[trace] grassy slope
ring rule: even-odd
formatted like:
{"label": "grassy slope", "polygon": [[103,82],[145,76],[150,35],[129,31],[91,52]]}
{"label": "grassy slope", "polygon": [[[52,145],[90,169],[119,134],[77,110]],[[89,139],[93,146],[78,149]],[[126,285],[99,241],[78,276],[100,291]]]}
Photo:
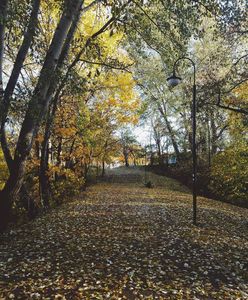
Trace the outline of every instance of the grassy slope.
{"label": "grassy slope", "polygon": [[46,297],[52,299],[124,299],[248,299],[248,263],[247,259],[248,247],[248,210],[205,198],[198,198],[198,228],[191,225],[192,213],[191,209],[192,201],[190,192],[176,181],[148,173],[147,178],[155,184],[155,188],[149,189],[143,187],[144,175],[142,171],[119,169],[108,173],[106,181],[90,187],[87,192],[74,201],[66,204],[29,224],[5,234],[0,245],[0,266],[2,271],[0,275],[0,298],[10,295],[26,299]]}

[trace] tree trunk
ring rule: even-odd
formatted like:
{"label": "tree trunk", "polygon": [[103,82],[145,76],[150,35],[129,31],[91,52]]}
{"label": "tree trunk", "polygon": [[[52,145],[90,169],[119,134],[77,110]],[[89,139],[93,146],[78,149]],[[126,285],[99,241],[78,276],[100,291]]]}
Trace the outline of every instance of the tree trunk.
{"label": "tree trunk", "polygon": [[22,184],[22,186],[20,192],[20,201],[22,204],[22,205],[26,210],[28,214],[28,218],[31,219],[32,219],[37,215],[38,209],[37,205],[36,204],[27,191],[28,190],[25,184]]}
{"label": "tree trunk", "polygon": [[125,162],[125,166],[128,167],[129,167],[129,155],[128,150],[124,148],[123,153]]}
{"label": "tree trunk", "polygon": [[33,0],[32,11],[27,29],[24,35],[24,38],[16,57],[16,58],[11,74],[6,87],[3,98],[2,97],[1,102],[2,108],[0,121],[1,123],[0,136],[1,144],[5,159],[9,167],[12,161],[12,158],[10,150],[8,146],[5,130],[5,126],[6,120],[8,113],[12,96],[18,79],[25,59],[34,36],[35,32],[35,28],[37,23],[39,7],[40,7],[40,0]]}
{"label": "tree trunk", "polygon": [[[0,2],[0,124],[2,119],[4,107],[4,97],[3,76],[3,61],[4,49],[5,39],[4,41],[5,33],[5,25],[7,13],[8,0],[3,0],[1,1]],[[6,152],[7,156],[6,162],[9,168],[11,167],[12,159],[11,154],[7,146],[8,145],[3,144],[2,147],[4,157]],[[0,138],[2,144],[2,136],[0,131]],[[5,135],[4,138],[5,140]]]}
{"label": "tree trunk", "polygon": [[211,154],[211,135],[210,128],[209,119],[208,117],[207,124],[207,149],[208,165],[209,169],[211,166],[211,157],[212,159]]}
{"label": "tree trunk", "polygon": [[2,103],[3,95],[3,63],[4,45],[5,27],[6,18],[7,12],[7,8],[8,0],[1,0],[0,3],[0,103]]}
{"label": "tree trunk", "polygon": [[[0,200],[1,198],[0,205],[0,232],[1,232],[6,229],[7,224],[10,222],[12,215],[11,216],[12,208],[12,203],[13,199],[12,199],[10,194],[9,194],[7,189],[0,191]],[[1,200],[4,199],[5,201]]]}
{"label": "tree trunk", "polygon": [[40,190],[40,199],[42,204],[44,208],[48,208],[50,205],[50,200],[51,198],[49,178],[48,174],[47,174],[49,170],[48,166],[49,156],[49,145],[50,144],[46,143],[46,148],[42,148],[43,152],[41,153],[40,168],[39,172]]}
{"label": "tree trunk", "polygon": [[129,150],[125,140],[124,141],[123,148],[122,150],[124,158],[126,168],[127,167],[129,167]]}
{"label": "tree trunk", "polygon": [[154,154],[151,150],[150,159],[150,165],[153,166],[154,164]]}
{"label": "tree trunk", "polygon": [[[56,160],[57,162],[56,161],[56,166],[60,167],[61,165],[61,160],[62,144],[62,137],[59,137],[59,142],[57,150],[57,155]],[[58,181],[59,180],[59,176],[57,172],[55,174],[55,181]]]}
{"label": "tree trunk", "polygon": [[163,165],[163,161],[161,147],[161,139],[158,137],[156,137],[157,152],[158,156],[158,162],[161,167]]}
{"label": "tree trunk", "polygon": [[215,122],[214,116],[215,115],[211,114],[210,119],[211,133],[212,137],[211,141],[212,147],[211,146],[212,150],[211,148],[212,155],[215,155],[217,152],[217,143],[216,145],[218,137],[217,136],[217,130]]}
{"label": "tree trunk", "polygon": [[[39,8],[40,4],[40,0],[33,0],[32,10],[27,30],[24,35],[24,38],[21,46],[17,54],[15,62],[9,79],[6,88],[4,92],[3,97],[1,97],[1,116],[0,120],[1,124],[0,135],[0,139],[2,148],[7,165],[10,172],[13,166],[13,160],[8,144],[6,136],[5,127],[6,120],[10,105],[11,96],[12,96],[18,79],[25,59],[32,41],[35,33],[35,29],[37,22]],[[27,189],[25,185],[21,186],[20,200],[24,207],[28,211],[28,215],[31,219],[35,214],[35,205],[33,199],[28,195]],[[0,60],[2,61],[3,48],[4,44],[4,36],[3,31],[1,26],[0,32],[1,38],[0,54],[1,58]],[[1,5],[1,12],[3,6],[7,4],[5,0]],[[0,70],[0,74],[2,74],[2,70]],[[1,88],[2,90],[2,83]]]}
{"label": "tree trunk", "polygon": [[177,144],[175,135],[170,123],[166,115],[163,115],[166,125],[171,141],[176,155],[178,162],[180,159],[180,152]]}
{"label": "tree trunk", "polygon": [[[54,98],[52,99],[53,94],[57,86],[57,82],[53,82],[50,87],[47,93],[47,97],[51,102],[51,108],[48,113],[46,121],[45,128],[44,138],[42,144],[41,154],[40,169],[39,179],[40,181],[40,195],[41,201],[45,207],[49,207],[50,198],[51,198],[49,178],[47,174],[49,170],[48,165],[48,145],[52,130],[54,118],[56,113],[59,101],[59,98],[61,91],[60,87],[55,94]],[[76,16],[69,31],[58,61],[57,69],[56,73],[59,73],[68,54],[71,43],[76,30],[79,19],[81,7],[82,3],[80,5],[80,9],[76,12]]]}
{"label": "tree trunk", "polygon": [[160,130],[156,128],[152,122],[152,125],[154,134],[154,138],[156,145],[157,148],[158,162],[160,166],[163,165],[162,153],[161,148],[161,136],[159,131]]}
{"label": "tree trunk", "polygon": [[36,159],[39,160],[40,158],[40,143],[37,139],[35,142],[35,151]]}
{"label": "tree trunk", "polygon": [[[45,130],[44,139],[42,146],[42,152],[44,156],[46,156],[46,152],[48,141],[50,137],[53,126],[53,122],[57,109],[59,102],[60,95],[63,88],[67,79],[69,70],[71,70],[74,65],[79,61],[81,55],[76,57],[76,58],[73,62],[69,67],[67,72],[64,78],[58,88],[53,98],[53,95],[55,91],[57,86],[57,82],[54,82],[51,84],[47,93],[47,97],[51,102],[52,100],[51,111],[48,115],[46,122]],[[56,74],[60,73],[60,70],[67,55],[74,35],[76,30],[79,19],[81,9],[80,8],[77,12],[74,20],[68,34],[58,62]],[[49,182],[45,182],[45,180],[49,180],[48,176],[44,176],[44,165],[41,170],[40,185],[40,192],[41,198],[45,199],[47,197],[46,190],[44,191],[43,187],[46,189],[47,186],[50,186]],[[108,21],[98,32],[93,35],[92,39],[93,39],[103,32],[104,28],[110,23]],[[55,180],[58,180],[58,176],[59,175],[55,174]],[[45,161],[45,157],[41,157],[41,160]],[[96,0],[95,3],[91,3],[91,6],[98,2]],[[85,48],[90,44],[86,43]],[[58,157],[60,156],[60,149]],[[82,6],[82,1],[80,7]],[[80,52],[84,51],[82,49]],[[61,143],[60,146],[61,148]]]}
{"label": "tree trunk", "polygon": [[76,142],[76,138],[74,138],[71,145],[69,153],[67,160],[66,158],[65,168],[73,170],[74,164],[73,165],[73,160],[71,158],[74,148],[75,142]]}
{"label": "tree trunk", "polygon": [[75,1],[65,1],[65,8],[55,32],[44,62],[37,84],[32,97],[29,103],[28,107],[21,129],[15,153],[12,170],[1,195],[0,204],[0,208],[2,208],[1,214],[6,216],[0,220],[0,227],[4,229],[10,215],[10,211],[13,201],[17,196],[22,185],[25,172],[26,162],[28,156],[31,150],[35,136],[39,129],[42,120],[47,110],[49,104],[49,100],[46,96],[51,82],[58,79],[54,77],[54,72],[56,68],[63,46],[65,40],[77,10],[79,9],[81,1]]}
{"label": "tree trunk", "polygon": [[167,117],[167,113],[166,106],[164,101],[162,101],[163,107],[162,106],[158,104],[158,109],[160,112],[165,122],[170,138],[176,155],[178,161],[180,160],[181,156],[180,157],[180,152],[176,141],[176,137],[174,132],[169,121]]}
{"label": "tree trunk", "polygon": [[137,166],[136,159],[136,158],[133,152],[132,151],[133,158],[134,166]]}
{"label": "tree trunk", "polygon": [[106,161],[102,160],[102,172],[101,176],[104,177],[105,173],[105,162]]}
{"label": "tree trunk", "polygon": [[22,157],[16,157],[15,161],[13,163],[11,171],[8,179],[5,185],[3,190],[0,193],[0,232],[6,228],[7,224],[11,219],[11,210],[13,201],[17,199],[18,194],[22,186],[23,182],[23,178],[26,162],[26,160],[23,160]]}

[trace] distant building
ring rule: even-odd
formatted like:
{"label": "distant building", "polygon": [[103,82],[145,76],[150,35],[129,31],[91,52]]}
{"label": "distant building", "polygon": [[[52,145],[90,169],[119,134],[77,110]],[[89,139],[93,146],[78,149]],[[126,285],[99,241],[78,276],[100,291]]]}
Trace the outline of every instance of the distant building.
{"label": "distant building", "polygon": [[168,160],[168,164],[171,165],[172,164],[176,164],[177,163],[177,159],[176,156],[169,156]]}

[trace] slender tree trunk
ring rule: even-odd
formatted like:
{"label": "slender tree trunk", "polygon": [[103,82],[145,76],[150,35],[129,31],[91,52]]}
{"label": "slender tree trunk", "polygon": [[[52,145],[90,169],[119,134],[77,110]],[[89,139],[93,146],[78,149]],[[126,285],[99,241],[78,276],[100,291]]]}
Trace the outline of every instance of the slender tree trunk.
{"label": "slender tree trunk", "polygon": [[24,35],[23,41],[17,54],[15,62],[9,79],[1,102],[1,116],[0,120],[1,124],[0,131],[0,136],[1,144],[5,159],[10,168],[12,162],[12,158],[10,150],[8,144],[6,136],[5,127],[6,120],[10,106],[11,98],[12,96],[23,65],[23,63],[27,55],[28,51],[33,39],[35,32],[35,28],[37,24],[38,15],[40,4],[40,0],[33,0],[32,11],[27,29]]}
{"label": "slender tree trunk", "polygon": [[45,126],[45,131],[43,139],[41,146],[41,150],[40,165],[39,169],[40,193],[40,199],[43,206],[44,207],[49,207],[50,197],[51,199],[49,177],[47,173],[49,170],[48,164],[49,158],[48,149],[49,151],[49,141],[51,133],[53,120],[55,113],[54,104],[53,107],[52,112],[48,113]]}
{"label": "slender tree trunk", "polygon": [[161,150],[161,139],[157,137],[156,140],[157,149],[158,157],[158,161],[160,166],[163,165],[163,162]]}
{"label": "slender tree trunk", "polygon": [[[4,91],[3,86],[3,63],[4,45],[5,27],[6,18],[7,12],[7,8],[8,0],[1,0],[0,3],[0,102],[2,105]],[[2,110],[2,107],[1,108]]]}
{"label": "slender tree trunk", "polygon": [[163,115],[166,125],[171,141],[176,155],[178,162],[180,159],[180,153],[177,142],[176,141],[176,137],[174,132],[168,119],[166,115]]}
{"label": "slender tree trunk", "polygon": [[97,173],[96,174],[98,178],[99,175],[99,163],[97,159],[96,166]]}
{"label": "slender tree trunk", "polygon": [[[3,77],[3,62],[4,48],[5,42],[4,38],[5,34],[5,25],[7,14],[7,12],[8,0],[4,0],[0,1],[0,123],[2,123],[1,121],[3,117],[4,105],[4,96]],[[1,133],[1,129],[0,132],[0,138],[2,146],[2,150],[5,157],[6,162],[9,169],[11,168],[12,159],[10,151],[7,145],[7,143],[2,143],[2,138],[4,142],[6,139],[5,133],[4,132],[4,137]]]}
{"label": "slender tree trunk", "polygon": [[104,177],[105,173],[105,162],[103,158],[102,163],[102,172],[101,176]]}
{"label": "slender tree trunk", "polygon": [[48,208],[50,206],[51,192],[48,173],[49,169],[48,167],[49,157],[49,145],[47,142],[45,152],[43,147],[42,150],[46,153],[41,153],[40,168],[39,176],[40,186],[40,196],[41,202],[44,208]]}
{"label": "slender tree trunk", "polygon": [[190,121],[187,117],[186,111],[184,109],[181,114],[183,120],[183,124],[185,132],[184,134],[183,141],[183,153],[186,154],[188,150],[188,149],[192,149],[189,139],[189,128],[191,128],[191,124],[189,124],[189,120]]}
{"label": "slender tree trunk", "polygon": [[158,155],[159,165],[162,166],[163,164],[163,159],[162,155],[161,146],[159,142],[158,151]]}
{"label": "slender tree trunk", "polygon": [[74,138],[71,145],[68,157],[66,160],[66,162],[65,167],[69,169],[73,169],[73,162],[71,158],[74,148],[75,142],[76,142],[76,138]]}
{"label": "slender tree trunk", "polygon": [[207,148],[208,164],[209,169],[211,166],[211,157],[212,159],[211,154],[211,135],[209,122],[209,118],[208,116],[207,125]]}
{"label": "slender tree trunk", "polygon": [[35,142],[35,154],[38,161],[40,158],[40,143],[37,139]]}
{"label": "slender tree trunk", "polygon": [[[33,0],[32,11],[27,29],[24,35],[24,38],[19,50],[9,79],[1,102],[2,106],[1,117],[0,119],[1,123],[0,136],[1,144],[5,159],[8,166],[10,173],[12,166],[13,160],[10,149],[8,145],[5,128],[6,119],[7,117],[10,105],[11,97],[12,96],[18,79],[25,59],[34,36],[38,17],[38,13],[40,4],[40,0]],[[21,189],[20,200],[28,212],[29,217],[33,217],[35,213],[35,205],[33,199],[28,195],[27,189],[24,184]]]}
{"label": "slender tree trunk", "polygon": [[154,137],[157,149],[158,161],[160,166],[163,165],[162,153],[161,148],[161,137],[159,132],[159,128],[158,131],[155,126],[153,125],[155,124],[152,124],[154,133]]}
{"label": "slender tree trunk", "polygon": [[22,186],[25,170],[27,158],[31,150],[35,136],[39,129],[42,120],[49,104],[49,100],[46,96],[51,82],[56,79],[53,74],[54,74],[62,48],[70,27],[77,11],[82,1],[71,1],[65,1],[65,8],[58,25],[44,62],[36,88],[30,101],[28,107],[21,129],[15,153],[12,170],[4,188],[0,195],[0,210],[4,217],[0,221],[0,228],[1,230],[7,225],[8,219],[11,213],[11,208],[13,201],[17,196]]}
{"label": "slender tree trunk", "polygon": [[179,161],[181,157],[180,153],[176,139],[176,137],[172,127],[168,119],[167,114],[166,105],[164,101],[162,101],[163,107],[162,106],[158,104],[158,109],[160,112],[165,122],[170,138],[176,155],[178,161]]}
{"label": "slender tree trunk", "polygon": [[127,149],[125,148],[127,147],[124,147],[123,152],[125,162],[125,166],[128,167],[129,167],[129,154]]}
{"label": "slender tree trunk", "polygon": [[40,5],[40,0],[33,0],[32,11],[27,29],[24,35],[23,41],[17,54],[15,62],[9,79],[6,88],[4,92],[4,97],[3,101],[4,103],[3,107],[3,111],[1,114],[1,121],[5,123],[5,122],[8,112],[10,105],[11,96],[12,96],[23,65],[23,63],[26,57],[34,36],[38,18],[38,14]]}
{"label": "slender tree trunk", "polygon": [[216,143],[218,138],[217,137],[217,130],[214,118],[213,114],[212,116],[211,114],[210,119],[211,133],[212,137],[211,141],[212,147],[212,155],[215,155],[217,152],[217,145]]}
{"label": "slender tree trunk", "polygon": [[[59,137],[59,141],[57,151],[56,162],[56,166],[60,167],[61,163],[61,159],[62,145],[62,137]],[[57,172],[55,172],[55,181],[58,181],[59,180],[59,176]]]}

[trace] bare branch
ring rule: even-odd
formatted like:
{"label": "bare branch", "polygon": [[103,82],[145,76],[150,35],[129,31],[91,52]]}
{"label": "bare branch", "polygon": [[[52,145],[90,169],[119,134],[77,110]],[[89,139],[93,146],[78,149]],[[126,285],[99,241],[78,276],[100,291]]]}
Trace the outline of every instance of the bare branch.
{"label": "bare branch", "polygon": [[133,66],[132,65],[134,64],[132,64],[125,66],[116,66],[103,62],[97,62],[91,61],[84,59],[80,59],[80,61],[91,64],[100,65],[105,66],[112,69],[122,70],[127,72],[129,73],[133,73],[126,68]]}

